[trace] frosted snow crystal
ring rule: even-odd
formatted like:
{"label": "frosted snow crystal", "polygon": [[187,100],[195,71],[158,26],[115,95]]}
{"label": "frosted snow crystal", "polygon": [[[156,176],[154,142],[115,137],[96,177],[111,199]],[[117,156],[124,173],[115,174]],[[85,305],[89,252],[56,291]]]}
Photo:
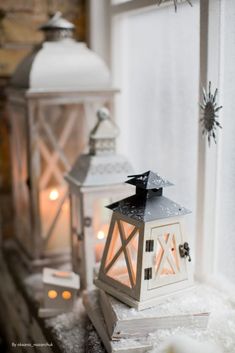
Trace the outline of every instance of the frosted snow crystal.
{"label": "frosted snow crystal", "polygon": [[45,324],[53,333],[61,348],[68,353],[75,353],[73,352],[85,353],[85,348],[86,328],[88,320],[85,310],[83,306],[81,298],[78,299],[74,308],[73,312],[60,315],[54,318],[49,319],[45,320]]}

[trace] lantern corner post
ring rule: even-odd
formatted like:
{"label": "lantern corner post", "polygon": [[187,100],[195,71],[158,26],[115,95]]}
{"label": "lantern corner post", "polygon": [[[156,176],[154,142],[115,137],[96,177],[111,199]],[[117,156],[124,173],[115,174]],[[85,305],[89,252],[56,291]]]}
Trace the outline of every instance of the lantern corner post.
{"label": "lantern corner post", "polygon": [[39,113],[40,107],[39,102],[35,99],[27,98],[27,112],[28,134],[28,167],[29,173],[28,180],[28,184],[30,199],[31,213],[30,211],[31,221],[32,250],[32,255],[34,260],[39,260],[42,254],[43,240],[41,235],[40,208],[40,192],[39,188],[40,172],[40,155],[38,145],[38,140],[39,138],[37,130],[38,126],[40,111]]}
{"label": "lantern corner post", "polygon": [[81,289],[92,289],[94,285],[93,283],[95,263],[94,242],[94,237],[92,224],[93,218],[93,202],[92,193],[88,192],[83,192],[82,196],[82,215],[83,215],[81,220],[82,224],[82,241],[80,242],[81,250],[81,269],[80,273],[81,281]]}
{"label": "lantern corner post", "polygon": [[[215,255],[217,232],[217,220],[218,204],[217,189],[219,177],[218,171],[221,151],[219,138],[217,144],[208,145],[207,140],[202,134],[200,127],[198,130],[198,157],[197,188],[198,192],[197,197],[196,249],[195,274],[195,278],[199,280],[205,280],[215,272]],[[221,48],[222,44],[221,29],[222,24],[221,19],[222,2],[219,0],[206,0],[200,2],[200,62],[199,99],[201,95],[202,87],[206,88],[210,81],[219,89],[221,88],[223,79],[221,69]]]}

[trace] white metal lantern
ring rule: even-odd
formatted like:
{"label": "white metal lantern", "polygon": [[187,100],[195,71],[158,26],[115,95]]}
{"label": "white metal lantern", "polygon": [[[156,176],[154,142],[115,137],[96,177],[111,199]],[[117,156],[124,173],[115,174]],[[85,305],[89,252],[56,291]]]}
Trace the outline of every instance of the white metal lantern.
{"label": "white metal lantern", "polygon": [[48,23],[41,27],[45,34],[46,40],[41,46],[36,48],[19,66],[14,74],[8,96],[10,111],[12,131],[11,141],[12,149],[13,187],[16,228],[16,238],[28,260],[35,266],[50,263],[59,263],[67,258],[70,250],[69,241],[69,205],[67,187],[63,175],[70,169],[76,158],[87,144],[89,132],[94,123],[94,113],[99,107],[106,105],[111,108],[115,91],[111,88],[109,71],[103,61],[83,43],[77,43],[72,37],[73,25],[56,14]]}
{"label": "white metal lantern", "polygon": [[113,204],[108,206],[113,212],[108,235],[103,255],[98,279],[95,284],[127,304],[140,310],[154,305],[176,291],[191,285],[192,281],[190,272],[188,268],[188,260],[191,261],[184,223],[184,217],[189,211],[162,195],[162,188],[173,184],[154,173],[150,171],[143,174],[133,176],[127,183],[131,184],[136,186],[136,194]]}
{"label": "white metal lantern", "polygon": [[48,317],[58,315],[64,312],[72,311],[75,301],[77,297],[77,292],[79,288],[80,284],[79,280],[79,276],[73,272],[69,271],[62,271],[54,269],[48,268],[43,268],[43,306],[39,310],[39,317]]}
{"label": "white metal lantern", "polygon": [[73,267],[74,271],[79,273],[81,280],[81,285],[82,289],[93,287],[93,282],[94,274],[99,267],[104,247],[110,219],[110,215],[108,211],[104,206],[111,202],[119,199],[130,194],[130,189],[124,182],[126,174],[132,172],[130,164],[125,157],[115,153],[115,144],[118,131],[116,127],[110,118],[110,113],[105,107],[97,112],[98,120],[90,135],[89,153],[81,155],[75,163],[71,171],[66,177],[70,187],[71,207],[71,228],[72,250]]}

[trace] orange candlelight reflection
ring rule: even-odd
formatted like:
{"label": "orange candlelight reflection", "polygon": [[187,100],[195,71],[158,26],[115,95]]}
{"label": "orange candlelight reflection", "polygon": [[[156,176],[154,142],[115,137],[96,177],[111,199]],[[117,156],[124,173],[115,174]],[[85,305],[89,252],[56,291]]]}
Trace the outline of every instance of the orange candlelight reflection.
{"label": "orange candlelight reflection", "polygon": [[108,227],[109,226],[104,224],[102,227],[104,229],[99,229],[101,230],[97,231],[96,236],[95,253],[96,263],[99,263],[101,260],[104,248]]}
{"label": "orange candlelight reflection", "polygon": [[[70,231],[69,222],[70,218],[69,214],[70,210],[69,205],[69,200],[67,199],[63,202],[67,190],[66,186],[60,186],[55,185],[51,187],[40,191],[40,211],[42,223],[42,236],[45,240],[51,230],[50,237],[46,245],[46,252],[59,252],[69,250],[70,244],[70,236],[69,238]],[[56,223],[54,224],[55,219],[56,219]],[[53,229],[51,228],[53,225]]]}
{"label": "orange candlelight reflection", "polygon": [[104,239],[105,238],[105,234],[104,231],[100,230],[101,231],[98,231],[97,235],[97,239],[100,240]]}

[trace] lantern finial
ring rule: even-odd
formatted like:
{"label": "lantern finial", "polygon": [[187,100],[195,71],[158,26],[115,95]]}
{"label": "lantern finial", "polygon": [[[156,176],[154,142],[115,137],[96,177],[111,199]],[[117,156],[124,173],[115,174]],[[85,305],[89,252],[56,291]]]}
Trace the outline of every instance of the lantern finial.
{"label": "lantern finial", "polygon": [[57,41],[61,40],[65,38],[72,38],[75,27],[72,23],[63,18],[61,12],[58,11],[50,18],[48,22],[39,27],[39,29],[43,31],[45,33],[45,37],[46,41]]}
{"label": "lantern finial", "polygon": [[105,107],[103,107],[97,111],[97,116],[100,121],[108,119],[110,119],[110,111]]}
{"label": "lantern finial", "polygon": [[116,145],[116,139],[120,130],[118,128],[111,119],[109,110],[105,107],[103,107],[97,111],[98,122],[92,130],[90,134],[90,155],[105,154],[111,154],[115,153]]}

